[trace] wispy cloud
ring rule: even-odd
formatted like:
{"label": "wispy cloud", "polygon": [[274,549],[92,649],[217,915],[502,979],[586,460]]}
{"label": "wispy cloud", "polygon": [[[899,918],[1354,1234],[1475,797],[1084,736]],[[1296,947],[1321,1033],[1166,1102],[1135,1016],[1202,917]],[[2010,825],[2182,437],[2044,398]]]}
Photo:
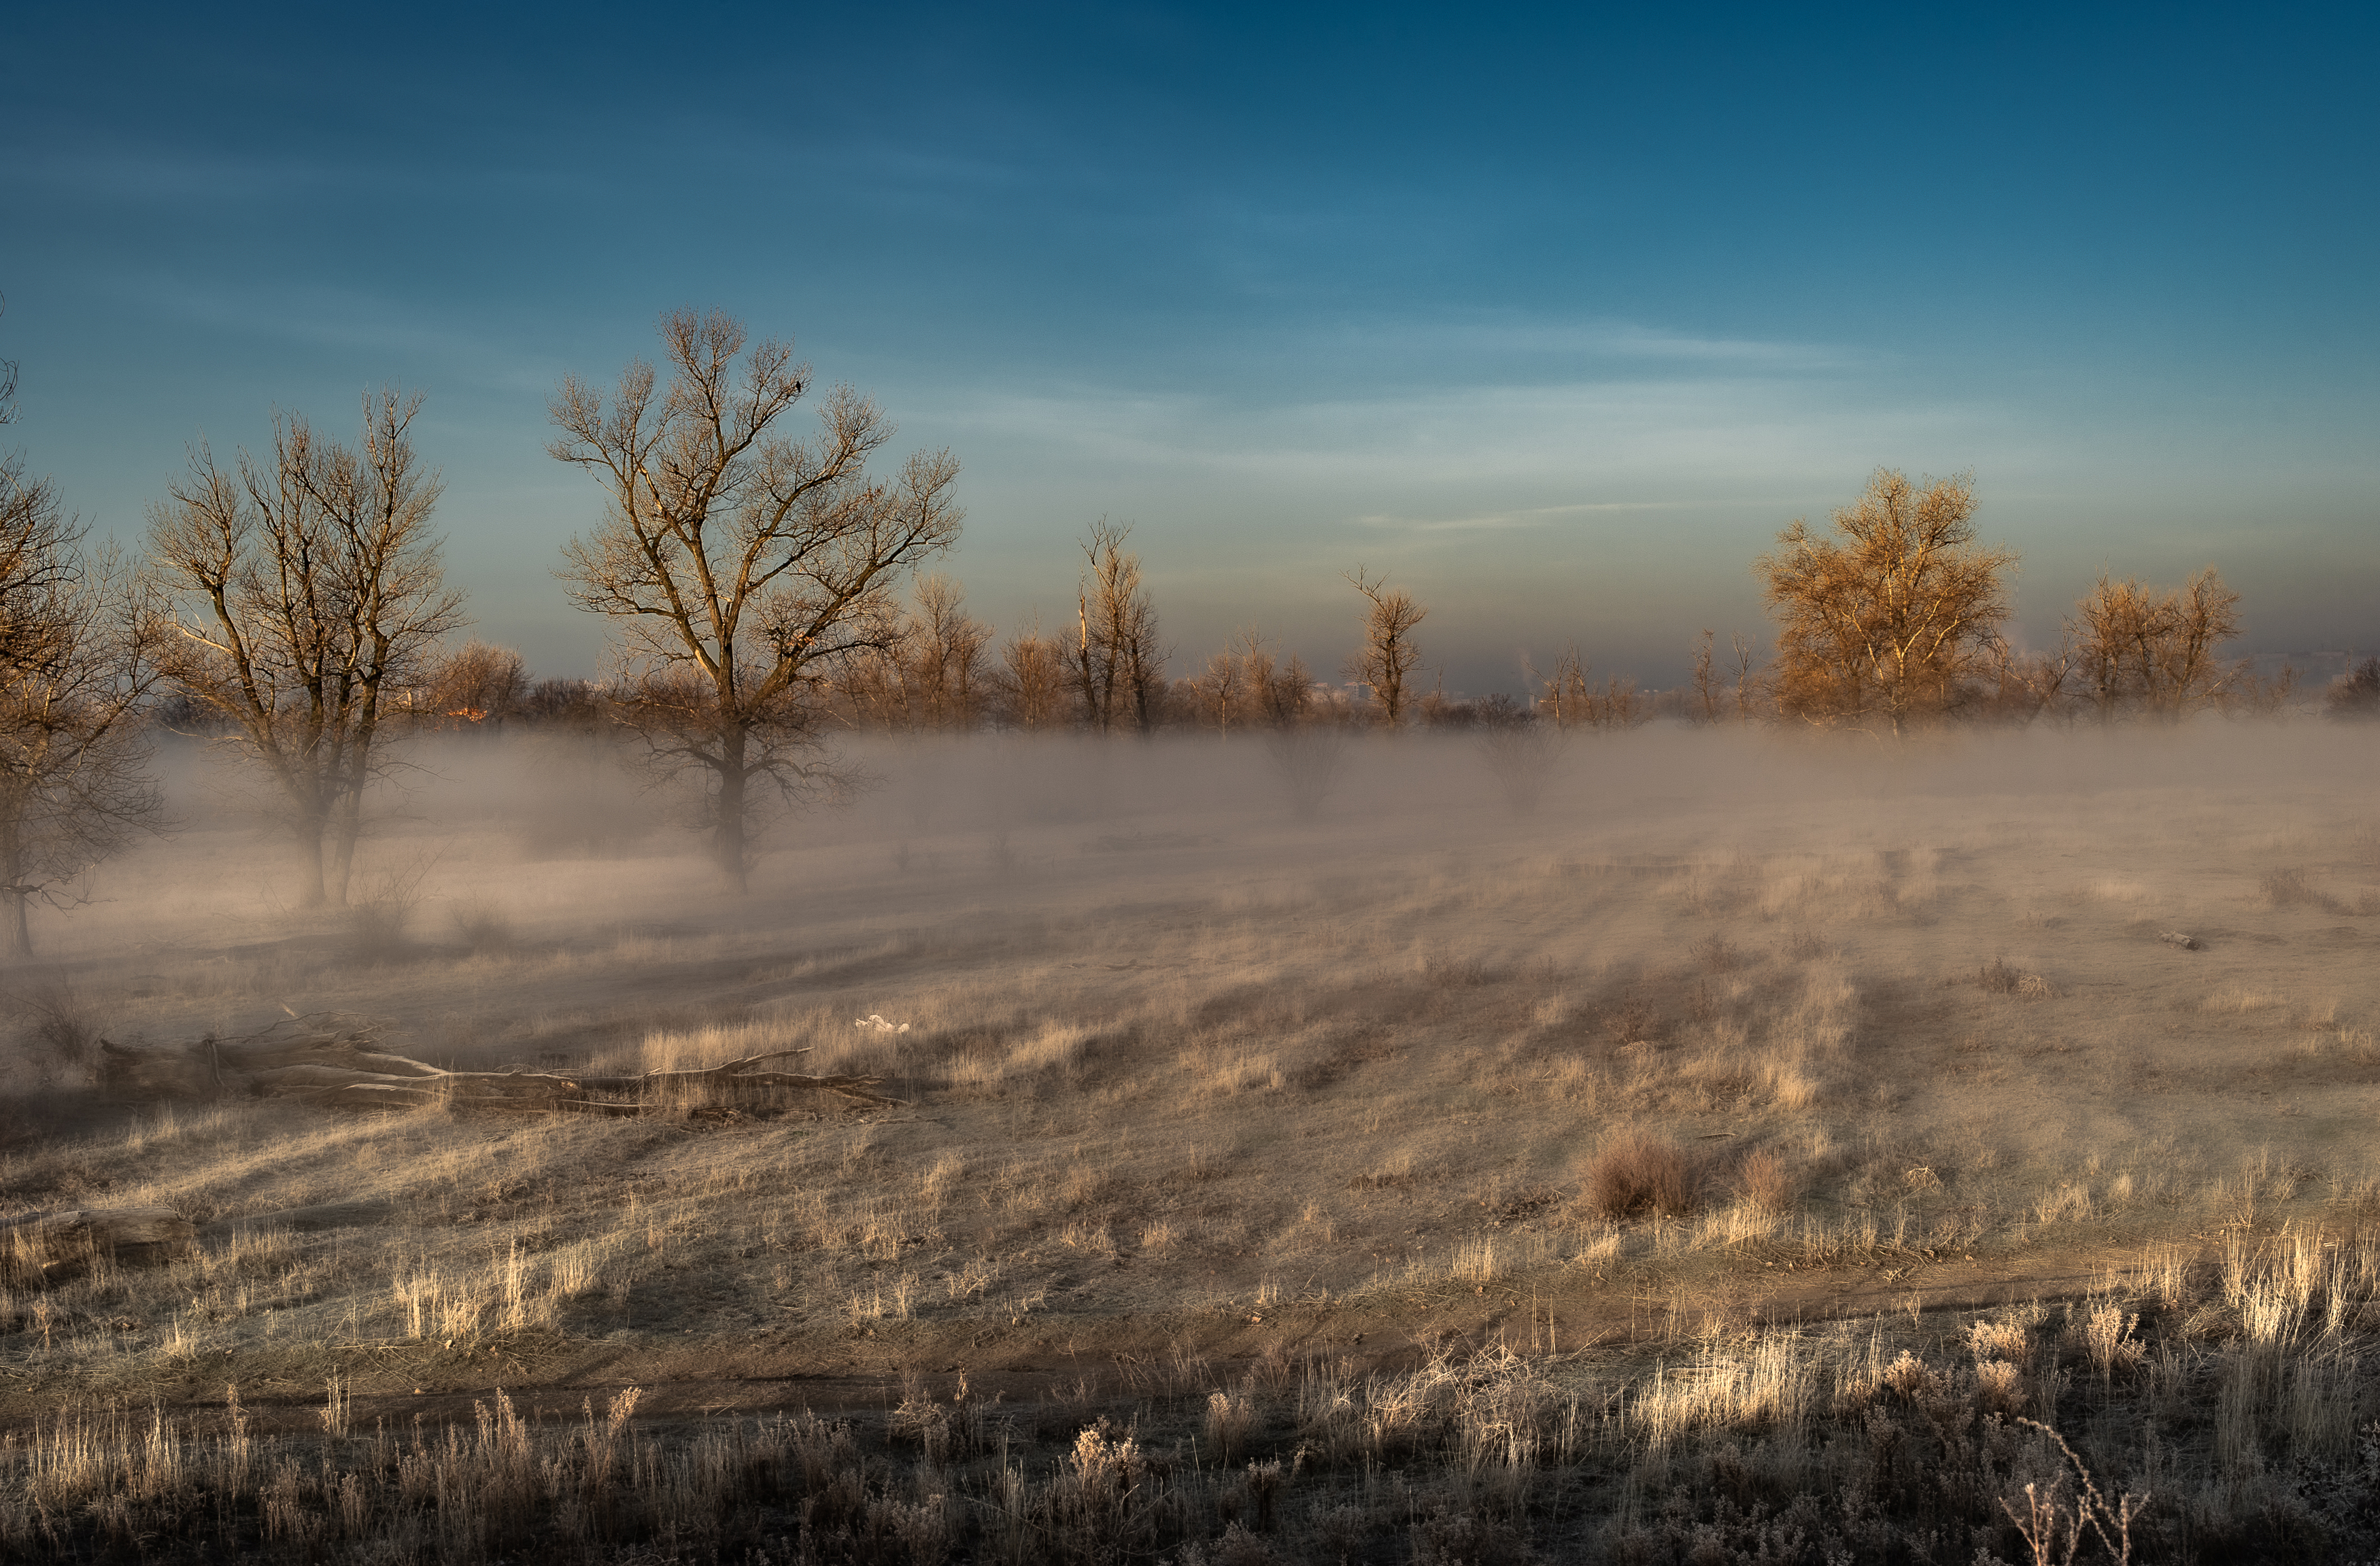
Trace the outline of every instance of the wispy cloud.
{"label": "wispy cloud", "polygon": [[366,290],[321,284],[285,285],[271,290],[197,284],[157,272],[127,272],[112,281],[116,296],[177,322],[322,350],[369,354],[381,362],[395,361],[432,368],[441,381],[544,395],[559,381],[564,367],[523,353],[428,307]]}

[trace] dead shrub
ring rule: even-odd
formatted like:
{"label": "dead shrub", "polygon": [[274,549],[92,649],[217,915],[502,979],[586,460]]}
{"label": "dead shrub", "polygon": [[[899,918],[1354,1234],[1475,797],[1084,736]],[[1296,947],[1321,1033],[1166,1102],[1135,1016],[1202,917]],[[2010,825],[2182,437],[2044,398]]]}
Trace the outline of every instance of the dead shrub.
{"label": "dead shrub", "polygon": [[1657,1038],[1660,1031],[1659,1016],[1648,1002],[1632,992],[1622,996],[1604,1012],[1602,1018],[1603,1030],[1613,1043],[1621,1045]]}
{"label": "dead shrub", "polygon": [[1969,1346],[1978,1362],[2008,1364],[2022,1367],[2030,1363],[2033,1347],[2032,1336],[2023,1325],[2015,1321],[1979,1319],[1970,1324],[1966,1333]]}
{"label": "dead shrub", "polygon": [[475,899],[455,904],[451,915],[452,926],[458,940],[471,953],[480,954],[504,951],[513,945],[514,934],[510,918],[502,907],[490,902]]}
{"label": "dead shrub", "polygon": [[1739,1199],[1753,1209],[1779,1215],[1791,1209],[1801,1190],[1800,1174],[1774,1149],[1762,1148],[1753,1152],[1738,1166],[1734,1184]]}
{"label": "dead shrub", "polygon": [[1594,1154],[1587,1165],[1584,1184],[1585,1200],[1597,1213],[1615,1218],[1646,1210],[1664,1216],[1681,1215],[1693,1209],[1695,1182],[1688,1154],[1676,1145],[1638,1130],[1614,1136]]}
{"label": "dead shrub", "polygon": [[54,984],[12,997],[21,1010],[17,1039],[37,1082],[43,1086],[87,1081],[92,1074],[103,1026],[94,1008],[69,984],[61,978]]}
{"label": "dead shrub", "polygon": [[2005,1360],[1991,1360],[1979,1363],[1976,1368],[1978,1400],[1985,1412],[2008,1417],[2022,1414],[2027,1405],[2028,1396],[2024,1383],[2024,1372],[2019,1364]]}
{"label": "dead shrub", "polygon": [[1434,987],[1451,989],[1479,988],[1489,984],[1494,977],[1484,964],[1475,959],[1459,960],[1432,958],[1423,963],[1424,978]]}
{"label": "dead shrub", "polygon": [[1979,970],[1976,981],[1980,987],[1989,992],[2002,994],[2014,994],[2018,992],[2025,976],[2003,959],[1996,958]]}
{"label": "dead shrub", "polygon": [[1710,973],[1727,973],[1743,965],[1746,959],[1743,953],[1722,936],[1714,935],[1694,943],[1691,949],[1694,961]]}
{"label": "dead shrub", "polygon": [[347,935],[361,955],[379,955],[402,945],[410,918],[424,896],[424,881],[441,856],[427,853],[404,865],[389,868],[368,879],[359,878],[345,912]]}
{"label": "dead shrub", "polygon": [[1944,1390],[1944,1378],[1938,1371],[1906,1349],[1883,1372],[1883,1383],[1898,1396],[1909,1402],[1938,1400]]}

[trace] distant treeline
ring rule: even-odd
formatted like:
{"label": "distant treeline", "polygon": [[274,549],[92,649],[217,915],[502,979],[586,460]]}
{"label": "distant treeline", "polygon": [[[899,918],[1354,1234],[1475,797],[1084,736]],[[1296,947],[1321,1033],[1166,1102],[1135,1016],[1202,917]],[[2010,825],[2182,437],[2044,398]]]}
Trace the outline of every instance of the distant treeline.
{"label": "distant treeline", "polygon": [[[2264,679],[2224,649],[2240,636],[2239,599],[2211,566],[2172,589],[2104,577],[2072,609],[2055,649],[2022,652],[2006,638],[2015,553],[1977,540],[1973,476],[1915,481],[1884,468],[1823,528],[1794,519],[1754,564],[1774,626],[1770,646],[1700,632],[1687,685],[1656,692],[1563,650],[1515,694],[1451,695],[1427,654],[1423,600],[1358,564],[1348,575],[1348,653],[1324,671],[1254,625],[1185,662],[1167,643],[1128,528],[1101,520],[1088,529],[1066,614],[999,632],[967,613],[961,586],[927,569],[959,541],[958,459],[942,450],[876,466],[895,428],[854,388],[814,389],[786,342],[751,339],[733,316],[677,310],[661,322],[666,372],[633,360],[610,390],[568,377],[553,397],[552,455],[594,481],[596,522],[563,550],[562,592],[611,627],[607,680],[532,679],[517,651],[455,637],[470,623],[432,522],[443,484],[412,444],[419,394],[368,394],[352,441],[277,413],[266,445],[223,459],[202,443],[153,505],[138,555],[93,546],[53,484],[0,450],[0,890],[24,952],[29,907],[82,902],[90,868],[164,819],[148,754],[159,729],[212,735],[249,767],[300,848],[303,904],[346,901],[368,795],[387,771],[392,736],[540,725],[615,735],[650,770],[692,781],[718,867],[742,887],[762,822],[855,786],[829,743],[837,733],[1261,732],[1484,728],[1513,757],[1562,730],[1630,728],[1663,715],[1693,723],[1767,722],[1895,736],[1928,724],[2180,719],[2200,711],[2269,712],[2288,701],[2295,678]],[[2380,659],[2364,659],[2327,691],[2332,714],[2380,718]],[[0,424],[13,418],[14,367],[0,360]],[[812,434],[793,435],[789,415],[807,399],[819,416]]]}
{"label": "distant treeline", "polygon": [[[1031,621],[1007,637],[966,612],[964,588],[948,576],[922,576],[882,644],[855,652],[819,677],[813,698],[820,720],[849,732],[1257,732],[1310,725],[1383,726],[1390,721],[1373,683],[1390,647],[1367,602],[1354,626],[1359,638],[1336,681],[1319,677],[1301,656],[1250,627],[1179,675],[1156,638],[1157,613],[1120,529],[1100,528],[1064,636]],[[2237,597],[2210,567],[2180,589],[2159,591],[2130,580],[2102,580],[2076,607],[2053,651],[2022,654],[1997,635],[1983,639],[1965,666],[1933,685],[1924,717],[1995,724],[2177,718],[2199,712],[2272,712],[2297,693],[2293,671],[2268,679],[2218,652],[2237,633]],[[1627,674],[1596,673],[1571,649],[1557,654],[1521,694],[1449,695],[1439,679],[1406,698],[1400,724],[1443,731],[1543,723],[1564,730],[1625,730],[1659,718],[1690,723],[1857,722],[1870,699],[1858,661],[1770,655],[1739,634],[1723,646],[1706,630],[1691,644],[1693,668],[1685,685],[1654,690]],[[419,683],[397,694],[398,720],[414,730],[479,731],[552,726],[601,727],[623,697],[597,681],[531,678],[518,652],[474,640],[428,665]],[[2380,657],[2366,657],[2328,686],[2322,702],[2330,716],[2380,718]],[[171,697],[159,709],[172,727],[204,726],[206,709]]]}

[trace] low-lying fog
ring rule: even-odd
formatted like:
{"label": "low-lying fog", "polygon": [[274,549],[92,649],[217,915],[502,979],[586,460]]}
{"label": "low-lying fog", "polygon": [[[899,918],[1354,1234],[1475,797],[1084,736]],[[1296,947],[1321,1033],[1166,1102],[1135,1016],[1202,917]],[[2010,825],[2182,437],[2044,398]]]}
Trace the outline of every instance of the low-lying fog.
{"label": "low-lying fog", "polygon": [[[417,959],[462,943],[457,911],[499,915],[519,942],[577,944],[638,934],[765,933],[788,953],[892,929],[995,929],[1003,919],[1095,916],[1110,930],[1156,904],[1195,899],[1228,910],[1354,885],[1478,895],[1580,862],[1661,860],[1680,868],[1865,858],[1925,884],[1987,882],[1998,894],[2041,904],[2094,895],[2181,923],[2218,917],[2276,865],[2332,867],[2347,903],[2379,880],[2374,782],[2380,735],[2338,725],[2206,723],[2177,729],[1957,734],[1893,746],[1856,737],[1664,728],[1574,739],[1558,752],[1498,761],[1476,737],[1365,737],[1286,757],[1264,737],[1098,741],[995,736],[844,743],[836,750],[866,782],[856,804],[799,809],[769,825],[749,897],[730,896],[705,860],[682,784],[656,785],[580,739],[539,734],[419,740],[377,800],[351,889],[356,904],[410,903],[403,932]],[[189,744],[159,757],[176,827],[99,868],[91,906],[35,915],[36,969],[340,940],[340,916],[293,906],[293,857],[266,790],[226,756]],[[1456,917],[1437,934],[1480,962],[1646,958],[1645,932],[1572,923],[1491,929]],[[1758,919],[1827,920],[1852,910],[1821,905],[1747,909]],[[1320,925],[1307,936],[1323,956],[1334,937]],[[398,946],[357,957],[403,958]]]}
{"label": "low-lying fog", "polygon": [[[853,806],[795,811],[771,826],[748,896],[728,892],[686,825],[686,800],[567,735],[481,735],[421,744],[379,803],[346,913],[290,905],[290,853],[236,768],[196,747],[164,758],[181,827],[102,868],[91,906],[42,916],[13,988],[67,984],[98,1029],[169,1043],[330,1008],[369,1015],[395,1046],[458,1063],[715,1059],[733,1042],[810,1042],[818,1065],[880,1072],[926,1099],[1067,1062],[1081,1038],[1121,1027],[1150,1059],[1192,1058],[1220,1093],[1294,1081],[1301,1044],[1342,1012],[1424,979],[1451,1009],[1403,1016],[1439,1047],[1486,1050],[1479,1071],[1620,1074],[1603,1104],[1715,1114],[1732,1091],[1860,1136],[1881,1125],[2036,1158],[2075,1136],[2144,1158],[2161,1148],[2345,1144],[2377,1105],[2362,1086],[2380,1002],[2380,835],[2372,799],[2376,733],[2307,722],[1938,735],[1896,746],[1833,735],[1658,727],[1500,758],[1476,735],[1327,740],[1046,740],[975,738],[844,745],[868,783]],[[866,1015],[915,1025],[908,1037],[851,1030]]]}

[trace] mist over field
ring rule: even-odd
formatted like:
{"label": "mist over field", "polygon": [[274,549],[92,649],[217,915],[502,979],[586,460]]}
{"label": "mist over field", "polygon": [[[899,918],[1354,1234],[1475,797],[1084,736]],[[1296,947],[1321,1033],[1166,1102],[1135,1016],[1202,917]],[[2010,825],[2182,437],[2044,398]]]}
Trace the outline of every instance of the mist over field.
{"label": "mist over field", "polygon": [[[1707,865],[1803,856],[1980,855],[1989,881],[2060,868],[2079,876],[2163,877],[2174,856],[2253,840],[2322,858],[2350,853],[2368,798],[2373,736],[2353,726],[2213,721],[2168,728],[1949,732],[1894,747],[1862,737],[1667,726],[1551,747],[1532,771],[1536,800],[1517,809],[1477,735],[1329,736],[1328,794],[1304,817],[1276,737],[861,736],[836,748],[860,787],[851,805],[804,809],[769,826],[751,898],[722,895],[691,824],[698,798],[683,782],[651,783],[604,746],[568,734],[433,736],[411,743],[375,801],[358,870],[359,902],[401,880],[410,900],[402,941],[382,952],[349,952],[375,962],[427,963],[453,953],[457,906],[502,905],[521,940],[568,944],[615,924],[828,941],[860,917],[930,926],[1028,911],[1056,917],[1166,897],[1225,899],[1330,882],[1465,884],[1483,896],[1522,867],[1537,875],[1572,857]],[[294,910],[285,845],[245,767],[225,753],[178,741],[160,758],[175,827],[96,872],[93,905],[39,917],[37,962],[94,961],[128,941],[339,941],[338,914]],[[1498,960],[1533,960],[1556,931],[1532,930]],[[2212,888],[2196,885],[2167,910],[2177,920],[2204,908]],[[2055,868],[2031,862],[2020,845],[2056,838]],[[1822,904],[1793,911],[1803,920],[1840,917]]]}
{"label": "mist over field", "polygon": [[[676,1526],[718,1549],[801,1524],[857,1534],[872,1506],[945,1554],[1242,1539],[1245,1552],[1402,1548],[1417,1526],[1500,1549],[1654,1548],[1672,1524],[1629,1518],[1630,1493],[1701,1508],[1728,1483],[1778,1518],[1887,1554],[1917,1525],[2011,1538],[1995,1499],[2076,1471],[2018,1420],[2052,1419],[2110,1486],[2169,1498],[2135,1524],[2155,1547],[2275,1536],[2239,1507],[2350,1456],[2372,1392],[2359,1351],[2380,1293],[2371,1117],[2380,1105],[2380,840],[2372,813],[2373,734],[2355,724],[2213,721],[2160,728],[1942,732],[1894,747],[1854,736],[1658,725],[1541,747],[1515,796],[1481,735],[1325,735],[1326,763],[1250,738],[853,740],[844,754],[871,780],[852,804],[773,821],[748,895],[728,893],[674,795],[583,737],[536,733],[421,740],[375,804],[346,912],[294,909],[282,846],[211,751],[177,747],[162,760],[178,830],[106,866],[93,904],[43,921],[12,991],[51,1026],[18,1029],[0,1182],[16,1211],[170,1211],[195,1237],[160,1268],[25,1262],[0,1300],[11,1370],[0,1404],[53,1499],[161,1482],[46,1456],[72,1439],[145,1451],[109,1409],[172,1405],[179,1463],[237,1498],[234,1437],[358,1461],[405,1420],[479,1419],[480,1436],[441,1456],[449,1501],[322,1489],[314,1537],[347,1548],[520,1548],[520,1453],[546,1452],[610,1511],[560,1513],[552,1547],[600,1551]],[[445,1069],[571,1076],[695,1069],[789,1049],[814,1080],[863,1080],[895,1105],[690,1091],[660,1115],[341,1112],[298,1097],[89,1098],[67,1087],[102,1048],[225,1050],[332,1011],[383,1050]],[[1907,1417],[1952,1445],[1828,1519],[1794,1499],[1876,1463],[1879,1422]],[[1010,1512],[955,1511],[948,1496],[1040,1441],[1063,1461],[1014,1470]],[[1751,1552],[1767,1521],[1704,1522]],[[2354,1537],[2347,1500],[2301,1513]],[[17,1541],[41,1537],[34,1512],[0,1512]],[[636,1475],[692,1463],[678,1492]]]}

